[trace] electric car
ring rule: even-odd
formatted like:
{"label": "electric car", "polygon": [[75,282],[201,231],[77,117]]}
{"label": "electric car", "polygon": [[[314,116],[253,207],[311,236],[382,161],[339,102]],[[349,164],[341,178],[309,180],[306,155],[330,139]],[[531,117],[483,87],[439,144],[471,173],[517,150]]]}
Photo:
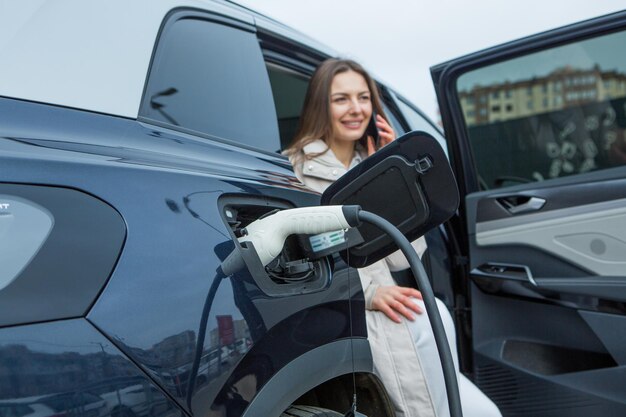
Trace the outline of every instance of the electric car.
{"label": "electric car", "polygon": [[[150,416],[278,416],[284,413],[314,416],[343,414],[350,408],[355,380],[360,412],[370,416],[394,416],[383,386],[373,373],[363,313],[363,298],[356,272],[332,254],[314,261],[304,273],[250,268],[220,283],[208,317],[203,317],[203,307],[220,263],[229,255],[242,228],[275,210],[318,205],[321,197],[299,183],[281,152],[295,132],[310,73],[334,51],[267,17],[228,2],[192,0],[155,0],[143,2],[61,0],[0,3],[0,380],[0,401],[10,403],[67,392],[105,394],[110,415],[124,415],[123,391],[146,386],[146,411]],[[626,176],[625,141],[626,60],[620,52],[626,43],[626,13],[619,13],[528,38],[432,67],[446,136],[411,103],[380,81],[379,89],[395,132],[426,131],[447,149],[462,198],[458,212],[446,225],[426,233],[429,248],[424,260],[437,295],[448,305],[456,319],[461,368],[496,402],[505,416],[602,416],[626,414],[626,393],[623,382],[626,285]],[[194,372],[195,346],[203,334],[201,357],[218,351],[218,361]],[[281,256],[296,263],[302,255],[301,239],[288,239]],[[415,286],[410,274],[397,274],[397,281]],[[81,404],[68,404],[67,412],[81,414]]]}

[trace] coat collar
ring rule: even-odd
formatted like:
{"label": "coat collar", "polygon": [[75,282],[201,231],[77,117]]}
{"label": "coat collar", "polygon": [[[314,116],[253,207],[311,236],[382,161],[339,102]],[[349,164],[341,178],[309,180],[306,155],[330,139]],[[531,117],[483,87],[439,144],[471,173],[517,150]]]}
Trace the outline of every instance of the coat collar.
{"label": "coat collar", "polygon": [[[324,165],[345,167],[338,159],[334,153],[322,139],[318,139],[302,147],[305,157],[325,152],[322,155],[316,156],[310,161],[316,160]],[[350,164],[350,168],[355,166],[368,156],[361,145],[357,142],[355,149],[355,154]]]}
{"label": "coat collar", "polygon": [[[334,181],[346,173],[348,170],[337,158],[334,153],[323,140],[319,139],[310,143],[303,147],[303,152],[305,156],[302,168],[302,175],[307,176],[314,177],[330,181]],[[354,167],[363,160],[361,147],[358,145],[357,150],[350,164],[350,168]],[[312,159],[307,159],[306,156],[318,154],[325,151],[327,151],[321,155],[313,157]]]}

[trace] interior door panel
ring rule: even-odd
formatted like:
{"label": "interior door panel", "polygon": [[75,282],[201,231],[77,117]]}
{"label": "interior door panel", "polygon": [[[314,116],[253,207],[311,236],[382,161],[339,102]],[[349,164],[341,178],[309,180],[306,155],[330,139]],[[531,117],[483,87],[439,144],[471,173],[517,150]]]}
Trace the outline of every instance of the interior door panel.
{"label": "interior door panel", "polygon": [[535,247],[597,274],[606,276],[626,274],[626,202],[626,198],[531,214],[521,217],[512,216],[508,218],[481,223],[477,223],[476,241],[478,246],[485,247],[497,245],[520,244]]}
{"label": "interior door panel", "polygon": [[[476,382],[498,405],[505,416],[589,416],[626,415],[626,385],[624,381],[626,350],[623,346],[626,337],[626,181],[612,179],[615,171],[604,174],[596,173],[590,182],[584,176],[516,187],[504,193],[501,189],[467,195],[469,235]],[[512,213],[509,207],[523,204],[533,198],[545,201],[541,208]],[[612,190],[605,193],[589,192],[595,188]]]}
{"label": "interior door panel", "polygon": [[[623,370],[608,352],[594,331],[574,308],[533,302],[523,299],[489,295],[474,285],[472,292],[475,358],[475,382],[498,406],[504,416],[624,416],[623,399],[626,393],[623,383],[615,384],[615,380],[623,377]],[[614,393],[608,400],[600,388],[610,379]]]}

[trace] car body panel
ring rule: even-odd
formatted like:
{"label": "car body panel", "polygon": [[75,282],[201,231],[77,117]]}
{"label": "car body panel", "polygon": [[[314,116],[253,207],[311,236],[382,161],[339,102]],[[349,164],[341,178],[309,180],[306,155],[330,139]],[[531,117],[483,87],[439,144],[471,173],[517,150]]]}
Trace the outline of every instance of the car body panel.
{"label": "car body panel", "polygon": [[[218,265],[233,247],[232,238],[220,212],[219,198],[227,194],[254,196],[269,204],[274,200],[296,205],[318,205],[319,195],[309,192],[295,179],[285,158],[209,140],[132,120],[39,104],[3,99],[0,103],[4,107],[1,132],[0,152],[6,180],[89,191],[118,210],[127,229],[124,249],[111,276],[96,303],[87,314],[89,321],[184,407],[187,382],[203,303]],[[347,276],[337,273],[326,291],[299,297],[271,297],[264,294],[248,273],[243,273],[221,284],[209,322],[206,349],[215,343],[216,315],[231,316],[235,323],[236,337],[251,340],[243,349],[225,352],[220,372],[207,375],[210,379],[196,391],[199,407],[224,406],[224,395],[246,374],[256,375],[259,389],[279,370],[304,353],[338,339],[365,336],[362,292],[356,272],[352,274],[351,289],[346,285]],[[348,291],[352,291],[352,330],[349,325]]]}
{"label": "car body panel", "polygon": [[[102,417],[114,415],[125,403],[116,395],[131,386],[140,386],[151,392],[147,408],[160,409],[159,415],[180,415],[175,403],[168,397],[108,340],[84,319],[69,320],[0,329],[0,351],[4,360],[2,366],[4,370],[0,377],[0,408],[26,406],[31,410],[17,410],[19,415],[38,417],[67,416]],[[90,369],[89,375],[84,373],[85,368]]]}

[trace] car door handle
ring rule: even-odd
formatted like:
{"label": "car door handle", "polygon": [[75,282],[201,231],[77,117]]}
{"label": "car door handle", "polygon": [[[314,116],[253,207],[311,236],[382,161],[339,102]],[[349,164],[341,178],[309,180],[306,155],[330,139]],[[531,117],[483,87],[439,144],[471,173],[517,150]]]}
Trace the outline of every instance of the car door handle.
{"label": "car door handle", "polygon": [[514,196],[508,197],[503,197],[496,199],[506,210],[512,214],[518,214],[540,210],[545,204],[546,200],[542,198],[536,197]]}
{"label": "car door handle", "polygon": [[502,279],[527,282],[535,286],[537,285],[534,279],[531,271],[529,267],[524,265],[497,263],[488,262],[479,266],[471,271],[471,274],[478,277]]}

